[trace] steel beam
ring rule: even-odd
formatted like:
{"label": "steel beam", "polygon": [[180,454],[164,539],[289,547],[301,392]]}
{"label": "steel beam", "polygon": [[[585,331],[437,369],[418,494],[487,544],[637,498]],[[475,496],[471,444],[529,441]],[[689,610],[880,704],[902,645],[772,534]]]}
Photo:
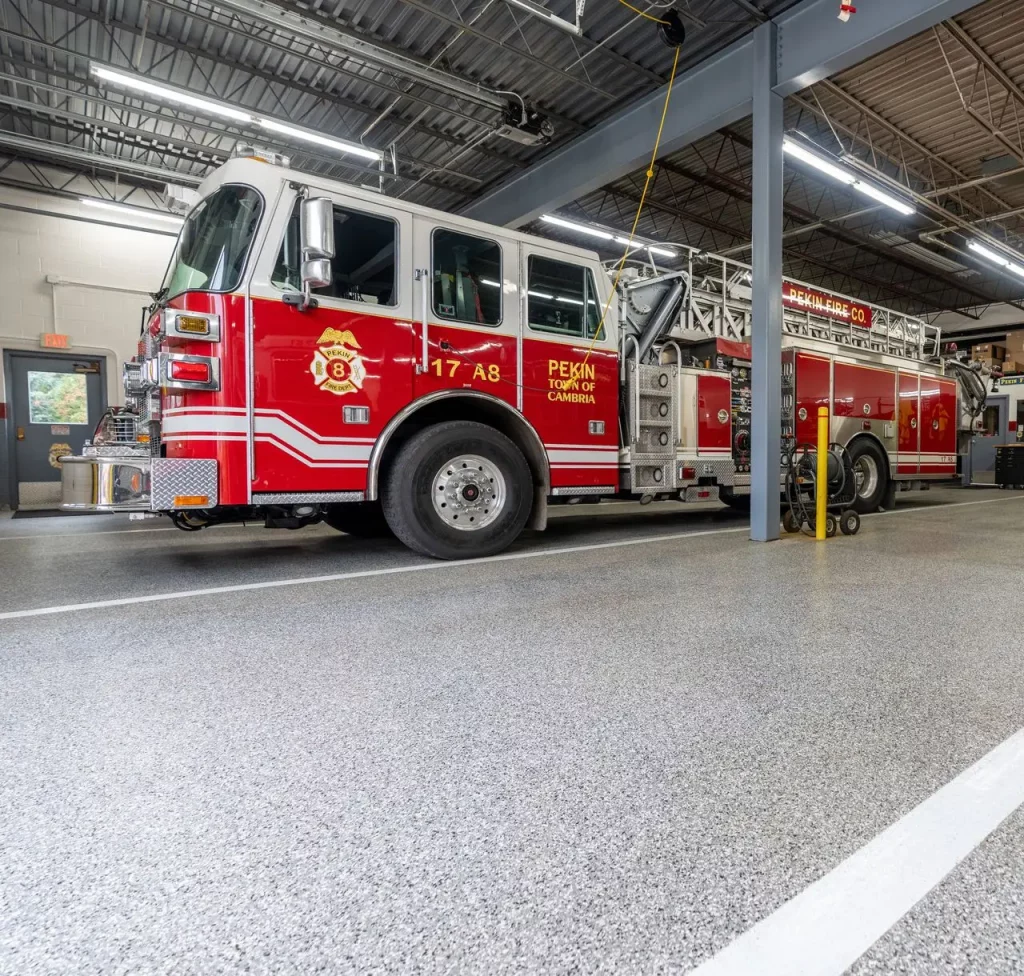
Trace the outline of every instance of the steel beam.
{"label": "steel beam", "polygon": [[777,27],[768,21],[754,31],[753,90],[752,279],[752,336],[751,505],[750,539],[761,542],[778,539],[780,531],[780,503],[779,480],[781,449],[782,298],[783,152],[783,118],[784,98],[774,90],[777,80]]}
{"label": "steel beam", "polygon": [[[665,94],[661,86],[476,199],[462,211],[466,216],[515,227],[645,165]],[[802,0],[776,18],[778,41],[775,92],[787,96],[976,5],[977,0],[895,0],[868,5],[844,24],[837,19],[837,0]],[[669,154],[751,113],[753,37],[748,35],[676,78],[662,142],[662,154]]]}
{"label": "steel beam", "polygon": [[[518,226],[640,168],[648,161],[665,98],[665,87],[660,87],[579,136],[468,205],[462,214],[499,225]],[[751,65],[753,42],[749,36],[676,78],[661,144],[662,154],[669,154],[749,114],[752,79]]]}
{"label": "steel beam", "polygon": [[779,24],[778,79],[776,89],[780,94],[789,95],[877,54],[947,19],[955,16],[977,5],[978,0],[888,0],[884,3],[866,5],[846,23],[838,22],[837,4],[831,0],[803,0],[776,19]]}
{"label": "steel beam", "polygon": [[198,186],[203,180],[199,177],[127,159],[113,157],[46,140],[0,131],[0,149],[10,149],[32,156],[40,156],[66,163],[74,163],[92,170],[99,170],[112,173],[124,173],[159,183],[174,183],[190,186]]}

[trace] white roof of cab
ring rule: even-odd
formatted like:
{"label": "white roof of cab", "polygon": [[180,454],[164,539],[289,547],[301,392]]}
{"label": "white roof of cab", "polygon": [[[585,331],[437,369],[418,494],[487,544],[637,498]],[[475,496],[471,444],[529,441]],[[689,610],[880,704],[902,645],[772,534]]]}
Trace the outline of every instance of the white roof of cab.
{"label": "white roof of cab", "polygon": [[298,182],[313,189],[328,192],[342,192],[365,201],[369,209],[382,203],[410,213],[480,234],[499,235],[504,239],[536,244],[600,264],[600,258],[595,251],[485,223],[366,190],[352,184],[322,176],[307,174],[279,165],[248,157],[232,158],[208,176],[197,189],[203,199],[220,186],[229,183],[239,183],[252,186],[261,192],[268,203],[274,200],[282,183]]}

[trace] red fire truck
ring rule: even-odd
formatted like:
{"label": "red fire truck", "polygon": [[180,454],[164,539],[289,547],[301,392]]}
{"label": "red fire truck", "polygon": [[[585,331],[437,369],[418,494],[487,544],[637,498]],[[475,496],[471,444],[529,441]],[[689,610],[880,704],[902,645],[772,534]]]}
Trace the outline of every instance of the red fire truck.
{"label": "red fire truck", "polygon": [[[750,269],[720,257],[679,249],[676,271],[631,263],[612,297],[610,276],[592,252],[407,203],[368,190],[292,171],[281,158],[255,152],[228,162],[204,182],[180,234],[162,286],[144,321],[137,357],[125,367],[126,406],[109,411],[83,455],[62,459],[64,508],[167,515],[182,530],[257,518],[270,527],[295,528],[321,521],[349,533],[391,532],[414,550],[443,559],[499,553],[527,527],[544,528],[551,503],[609,497],[743,504],[750,482]],[[897,485],[955,476],[965,399],[939,362],[939,332],[918,320],[787,281],[783,391],[784,437],[812,441],[819,404],[833,409],[833,438],[848,447],[857,473],[859,508],[875,509]]]}

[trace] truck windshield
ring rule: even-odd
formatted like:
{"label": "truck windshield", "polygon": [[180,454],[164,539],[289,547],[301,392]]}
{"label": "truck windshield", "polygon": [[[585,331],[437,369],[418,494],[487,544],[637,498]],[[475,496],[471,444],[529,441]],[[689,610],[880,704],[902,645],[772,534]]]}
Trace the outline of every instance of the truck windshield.
{"label": "truck windshield", "polygon": [[188,216],[181,231],[163,283],[163,296],[168,299],[190,290],[229,292],[238,287],[245,262],[263,207],[262,197],[254,188],[238,185],[224,185],[201,202]]}

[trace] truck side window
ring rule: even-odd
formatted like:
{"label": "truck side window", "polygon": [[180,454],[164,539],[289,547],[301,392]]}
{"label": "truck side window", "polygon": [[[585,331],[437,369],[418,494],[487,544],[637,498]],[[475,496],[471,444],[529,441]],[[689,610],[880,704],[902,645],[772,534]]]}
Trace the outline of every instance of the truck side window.
{"label": "truck side window", "polygon": [[438,227],[432,234],[432,257],[433,313],[440,318],[487,325],[498,325],[502,317],[502,278],[501,249],[497,242]]}
{"label": "truck side window", "polygon": [[[593,338],[601,320],[602,307],[590,270],[580,266],[544,257],[533,255],[528,259],[528,321],[532,330],[589,339]],[[602,325],[602,339],[605,330]]]}
{"label": "truck side window", "polygon": [[[314,290],[319,295],[372,304],[392,306],[397,305],[397,265],[398,225],[394,220],[335,205],[334,210],[335,255],[332,261],[332,284],[326,288]],[[281,289],[298,290],[301,286],[299,243],[299,215],[296,207],[289,220],[281,250],[272,278],[272,283]]]}

